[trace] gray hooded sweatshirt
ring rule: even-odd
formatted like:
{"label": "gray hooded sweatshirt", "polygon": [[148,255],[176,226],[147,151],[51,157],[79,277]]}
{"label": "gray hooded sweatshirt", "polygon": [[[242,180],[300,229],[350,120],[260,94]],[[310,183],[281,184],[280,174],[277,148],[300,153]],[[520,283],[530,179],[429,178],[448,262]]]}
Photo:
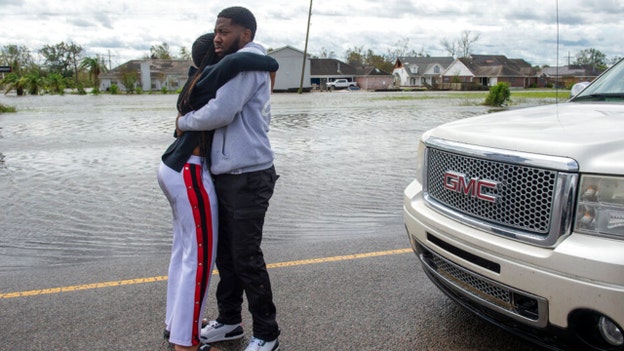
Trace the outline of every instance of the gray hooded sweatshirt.
{"label": "gray hooded sweatshirt", "polygon": [[[269,126],[271,115],[270,103],[271,89],[270,74],[265,71],[249,71],[240,73],[217,90],[216,96],[200,109],[190,112],[178,119],[178,128],[183,131],[194,131],[215,130],[211,154],[211,172],[216,175],[225,174],[238,174],[263,170],[272,166],[274,157],[268,136]],[[259,54],[266,54],[265,48],[254,43],[249,43],[238,52],[251,52]]]}

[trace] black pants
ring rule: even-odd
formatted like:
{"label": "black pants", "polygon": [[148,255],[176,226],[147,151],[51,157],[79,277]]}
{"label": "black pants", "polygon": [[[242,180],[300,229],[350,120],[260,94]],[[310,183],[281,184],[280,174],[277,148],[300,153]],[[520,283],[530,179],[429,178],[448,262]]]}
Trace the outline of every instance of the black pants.
{"label": "black pants", "polygon": [[217,321],[224,324],[236,324],[242,322],[241,311],[244,291],[248,301],[249,309],[253,318],[253,336],[270,342],[279,336],[279,330],[276,320],[276,310],[273,300],[271,286],[269,277],[261,248],[262,234],[265,217],[277,178],[275,167],[266,170],[235,175],[216,175],[214,182],[219,204],[219,236],[216,263],[220,277],[216,292],[219,314]]}

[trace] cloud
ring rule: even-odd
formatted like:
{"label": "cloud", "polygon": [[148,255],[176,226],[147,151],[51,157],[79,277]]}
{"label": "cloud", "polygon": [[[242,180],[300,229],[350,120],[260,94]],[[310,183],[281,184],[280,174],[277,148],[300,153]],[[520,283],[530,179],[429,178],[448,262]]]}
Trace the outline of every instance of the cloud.
{"label": "cloud", "polygon": [[[332,51],[341,59],[346,50],[359,47],[382,55],[393,49],[398,41],[409,40],[410,50],[424,51],[433,56],[442,56],[447,54],[440,43],[442,39],[456,40],[465,29],[481,36],[474,46],[475,53],[504,55],[515,58],[523,58],[533,64],[556,64],[557,50],[557,29],[559,29],[559,51],[562,56],[589,48],[595,48],[610,57],[622,55],[618,38],[615,34],[624,31],[624,3],[620,0],[571,0],[559,1],[559,25],[557,26],[556,2],[536,0],[512,0],[488,4],[474,0],[459,1],[441,0],[354,0],[350,1],[317,1],[313,3],[308,52],[318,55],[322,50]],[[176,55],[181,46],[189,47],[196,37],[213,29],[218,12],[232,3],[225,0],[202,2],[191,0],[176,0],[174,7],[169,0],[153,0],[148,3],[128,0],[110,0],[107,4],[94,0],[74,1],[70,7],[58,0],[0,0],[0,46],[11,44],[24,45],[35,51],[47,44],[53,45],[62,41],[74,41],[90,52],[111,52],[112,60],[117,64],[146,55],[151,45],[167,42]],[[288,45],[304,50],[310,1],[273,0],[262,2],[255,0],[238,0],[237,4],[252,9],[258,21],[257,41],[270,48],[278,48]]]}

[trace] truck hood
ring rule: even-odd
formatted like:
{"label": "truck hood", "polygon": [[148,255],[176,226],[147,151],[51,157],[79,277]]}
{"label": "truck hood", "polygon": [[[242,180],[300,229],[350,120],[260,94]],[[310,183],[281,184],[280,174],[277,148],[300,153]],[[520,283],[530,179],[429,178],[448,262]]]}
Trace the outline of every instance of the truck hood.
{"label": "truck hood", "polygon": [[424,140],[430,136],[470,144],[517,151],[521,151],[546,155],[567,157],[575,160],[578,164],[581,172],[612,174],[621,174],[624,167],[624,104],[602,103],[580,103],[568,102],[555,105],[547,105],[529,108],[505,111],[461,120],[442,125],[427,132],[423,137]]}

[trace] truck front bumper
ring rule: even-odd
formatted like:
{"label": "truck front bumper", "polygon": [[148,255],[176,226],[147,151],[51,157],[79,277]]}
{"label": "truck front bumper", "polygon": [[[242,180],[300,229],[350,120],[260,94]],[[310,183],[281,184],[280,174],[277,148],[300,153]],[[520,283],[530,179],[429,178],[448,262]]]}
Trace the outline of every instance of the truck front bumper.
{"label": "truck front bumper", "polygon": [[624,245],[622,241],[578,234],[573,234],[563,240],[555,248],[543,248],[494,235],[452,220],[429,207],[422,198],[420,182],[415,181],[404,190],[404,220],[411,245],[421,261],[428,276],[447,295],[479,315],[494,323],[543,345],[579,343],[575,340],[564,343],[564,339],[581,339],[586,349],[592,349],[594,331],[584,330],[592,327],[590,321],[604,315],[621,327],[624,323]]}

